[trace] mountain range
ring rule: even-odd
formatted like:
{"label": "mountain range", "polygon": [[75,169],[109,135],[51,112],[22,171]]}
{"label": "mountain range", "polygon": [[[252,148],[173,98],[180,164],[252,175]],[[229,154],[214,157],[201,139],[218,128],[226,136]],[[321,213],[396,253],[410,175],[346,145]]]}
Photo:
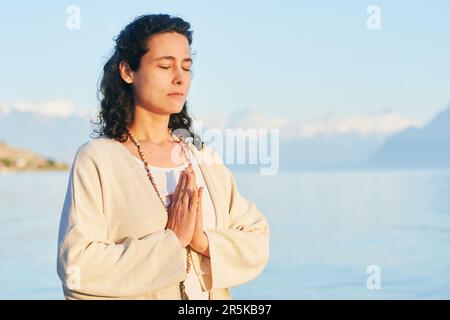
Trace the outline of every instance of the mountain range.
{"label": "mountain range", "polygon": [[444,110],[439,113],[427,124],[420,128],[408,128],[388,138],[372,157],[366,161],[361,163],[361,167],[376,168],[402,168],[406,169],[423,168],[450,168],[450,103]]}
{"label": "mountain range", "polygon": [[[392,135],[363,135],[350,131],[332,134],[318,134],[306,137],[286,135],[286,120],[274,121],[270,117],[271,123],[261,124],[280,128],[279,166],[282,170],[299,169],[340,169],[363,168],[445,168],[450,167],[450,104],[428,123],[419,128],[411,126]],[[70,165],[79,146],[90,139],[95,126],[89,122],[94,118],[94,114],[66,114],[62,116],[54,116],[12,109],[7,112],[0,112],[0,140],[17,147],[29,150],[47,158],[66,163]],[[252,127],[257,123],[265,122],[250,111],[245,111],[231,117],[222,123],[223,128],[230,128],[243,126]],[[251,168],[256,166],[228,165],[232,168]]]}

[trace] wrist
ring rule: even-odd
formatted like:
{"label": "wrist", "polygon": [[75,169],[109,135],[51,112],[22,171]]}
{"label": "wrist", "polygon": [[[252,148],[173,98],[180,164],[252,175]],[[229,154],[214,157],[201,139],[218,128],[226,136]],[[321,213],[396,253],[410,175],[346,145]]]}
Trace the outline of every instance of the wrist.
{"label": "wrist", "polygon": [[201,247],[199,252],[204,255],[209,256],[209,241],[207,236],[205,232],[203,232],[202,235]]}
{"label": "wrist", "polygon": [[199,253],[203,253],[206,249],[208,245],[208,241],[206,236],[203,232],[201,236],[201,237],[195,241],[192,241],[190,244],[191,248],[198,252]]}

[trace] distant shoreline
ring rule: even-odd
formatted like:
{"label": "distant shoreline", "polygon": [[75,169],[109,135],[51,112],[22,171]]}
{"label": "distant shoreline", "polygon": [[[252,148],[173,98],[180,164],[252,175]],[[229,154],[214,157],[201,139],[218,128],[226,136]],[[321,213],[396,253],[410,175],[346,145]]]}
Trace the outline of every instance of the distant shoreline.
{"label": "distant shoreline", "polygon": [[58,162],[52,159],[43,157],[32,152],[31,151],[11,146],[0,140],[0,173],[28,172],[43,171],[67,171],[69,168],[69,164]]}
{"label": "distant shoreline", "polygon": [[10,168],[6,168],[2,167],[4,168],[0,168],[0,175],[5,174],[10,174],[26,172],[47,172],[64,171],[68,171],[69,169],[68,167],[64,167],[58,168],[55,167],[51,168],[34,168],[26,169]]}

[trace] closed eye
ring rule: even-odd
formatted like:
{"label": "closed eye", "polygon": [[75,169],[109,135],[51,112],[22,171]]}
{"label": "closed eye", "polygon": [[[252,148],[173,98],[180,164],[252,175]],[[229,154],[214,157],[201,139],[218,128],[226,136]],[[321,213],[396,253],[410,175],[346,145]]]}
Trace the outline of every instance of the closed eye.
{"label": "closed eye", "polygon": [[[160,68],[164,69],[168,69],[171,67],[165,66],[159,66]],[[192,70],[189,68],[185,69],[187,68],[183,68],[183,70],[188,72]]]}

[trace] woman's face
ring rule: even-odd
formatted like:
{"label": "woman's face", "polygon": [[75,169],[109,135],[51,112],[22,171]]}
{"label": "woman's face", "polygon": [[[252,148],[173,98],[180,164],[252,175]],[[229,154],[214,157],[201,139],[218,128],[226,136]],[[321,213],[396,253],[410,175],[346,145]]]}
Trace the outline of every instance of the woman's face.
{"label": "woman's face", "polygon": [[167,114],[179,113],[182,109],[189,91],[191,80],[191,68],[192,62],[189,43],[187,39],[184,35],[174,32],[152,35],[148,41],[148,50],[146,54],[142,56],[140,66],[137,71],[132,71],[132,85],[135,104],[156,113]]}

